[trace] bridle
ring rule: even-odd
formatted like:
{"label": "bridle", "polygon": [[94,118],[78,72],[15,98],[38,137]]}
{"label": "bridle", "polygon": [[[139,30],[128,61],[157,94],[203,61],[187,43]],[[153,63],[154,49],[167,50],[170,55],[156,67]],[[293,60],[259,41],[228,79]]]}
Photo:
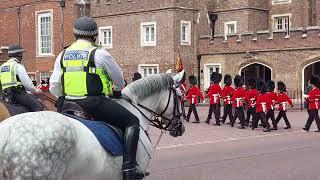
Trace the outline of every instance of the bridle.
{"label": "bridle", "polygon": [[[170,126],[175,125],[177,129],[181,124],[179,124],[179,121],[182,115],[181,111],[180,113],[179,102],[180,104],[178,95],[176,91],[176,87],[174,85],[169,88],[169,95],[167,103],[165,107],[161,113],[158,113],[145,106],[141,104],[137,104],[137,106],[129,100],[128,100],[132,106],[134,106],[143,116],[145,118],[149,121],[150,125],[151,125],[159,129],[167,131],[174,131],[176,129],[172,129],[170,130]],[[172,92],[173,94],[174,106],[173,111],[173,115],[171,119],[167,118],[168,117],[163,116],[164,114],[167,110],[168,109],[171,98]],[[147,117],[141,110],[141,109],[137,107],[138,106],[147,111],[153,114],[153,118],[152,119]],[[163,120],[163,119],[169,122],[167,125]],[[161,117],[161,121],[160,119]]]}

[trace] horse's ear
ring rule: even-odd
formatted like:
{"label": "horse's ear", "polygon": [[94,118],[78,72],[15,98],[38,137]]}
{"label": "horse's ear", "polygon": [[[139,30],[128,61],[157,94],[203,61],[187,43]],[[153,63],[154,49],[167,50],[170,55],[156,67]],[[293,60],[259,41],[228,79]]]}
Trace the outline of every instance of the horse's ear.
{"label": "horse's ear", "polygon": [[177,74],[173,76],[173,79],[175,83],[180,83],[182,81],[185,71],[183,70]]}

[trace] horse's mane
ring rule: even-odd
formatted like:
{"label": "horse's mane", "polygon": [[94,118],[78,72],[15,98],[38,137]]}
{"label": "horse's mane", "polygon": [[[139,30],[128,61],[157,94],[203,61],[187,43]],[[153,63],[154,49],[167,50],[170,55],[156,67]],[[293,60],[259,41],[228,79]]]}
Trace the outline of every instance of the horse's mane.
{"label": "horse's mane", "polygon": [[131,83],[126,87],[122,90],[122,94],[127,97],[133,101],[137,103],[141,102],[144,99],[150,96],[155,93],[159,92],[163,90],[169,89],[173,84],[174,83],[173,78],[171,74],[158,74],[154,75],[150,75],[144,78],[135,81]]}

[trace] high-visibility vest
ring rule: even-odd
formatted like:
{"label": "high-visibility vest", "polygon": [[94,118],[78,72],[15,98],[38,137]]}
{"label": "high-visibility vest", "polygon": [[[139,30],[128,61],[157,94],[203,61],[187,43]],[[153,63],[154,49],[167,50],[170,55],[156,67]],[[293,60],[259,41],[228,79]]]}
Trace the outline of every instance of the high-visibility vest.
{"label": "high-visibility vest", "polygon": [[78,41],[74,43],[64,51],[60,62],[63,75],[62,76],[62,87],[64,96],[84,97],[85,96],[108,95],[112,93],[112,82],[107,73],[101,68],[97,68],[94,61],[95,53],[98,48],[91,43],[84,41]]}
{"label": "high-visibility vest", "polygon": [[10,59],[5,63],[0,66],[1,74],[1,85],[3,90],[12,87],[17,87],[22,86],[22,84],[20,80],[17,75],[17,70],[18,62],[12,59]]}

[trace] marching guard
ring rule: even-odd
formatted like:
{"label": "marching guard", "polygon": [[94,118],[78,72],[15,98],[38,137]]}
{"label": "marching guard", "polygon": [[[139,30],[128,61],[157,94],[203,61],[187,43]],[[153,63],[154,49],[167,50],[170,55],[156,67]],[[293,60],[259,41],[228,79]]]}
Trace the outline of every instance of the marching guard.
{"label": "marching guard", "polygon": [[221,83],[222,76],[220,73],[214,72],[211,75],[210,80],[211,78],[212,83],[209,88],[207,95],[210,101],[210,105],[209,112],[206,122],[208,125],[210,122],[210,120],[212,116],[212,112],[213,112],[216,120],[216,124],[213,125],[220,126],[220,102],[221,88],[219,85],[220,81]]}
{"label": "marching guard", "polygon": [[290,123],[287,117],[286,112],[288,108],[288,103],[292,108],[293,106],[293,105],[292,101],[285,92],[286,92],[286,85],[282,82],[278,82],[278,89],[279,93],[277,97],[276,103],[279,104],[279,111],[280,111],[276,119],[276,124],[278,124],[281,118],[283,118],[286,124],[286,127],[283,129],[290,129],[291,127]]}
{"label": "marching guard", "polygon": [[200,90],[196,84],[197,84],[197,80],[195,76],[191,75],[189,78],[190,86],[191,86],[187,94],[187,98],[189,101],[189,108],[186,120],[187,121],[189,122],[191,114],[191,112],[193,112],[195,117],[195,121],[192,123],[198,123],[200,122],[196,107],[196,106],[198,103],[198,97],[200,97],[203,102],[204,100],[204,98]]}
{"label": "marching guard", "polygon": [[231,124],[233,118],[232,109],[232,102],[231,98],[234,91],[234,88],[231,87],[232,81],[232,79],[230,75],[225,75],[224,77],[224,81],[225,87],[223,89],[221,93],[221,95],[224,101],[224,114],[221,121],[224,124],[227,117],[228,115]]}
{"label": "marching guard", "polygon": [[316,121],[316,123],[318,130],[315,132],[320,132],[320,121],[318,111],[320,107],[320,91],[319,89],[320,85],[320,81],[319,77],[315,76],[312,76],[310,80],[310,85],[311,83],[313,87],[312,89],[309,93],[308,102],[309,100],[309,117],[303,130],[308,131],[309,131],[310,127],[314,120]]}
{"label": "marching guard", "polygon": [[277,123],[275,119],[274,110],[275,102],[276,104],[277,95],[274,91],[275,89],[275,85],[274,81],[268,81],[267,84],[267,94],[269,98],[271,101],[270,107],[266,115],[267,121],[270,119],[271,119],[273,126],[272,130],[277,130]]}
{"label": "marching guard", "polygon": [[246,94],[247,108],[247,115],[245,125],[247,125],[248,126],[250,122],[250,116],[252,116],[252,118],[255,118],[256,112],[256,106],[255,108],[256,103],[256,99],[259,93],[259,92],[256,88],[256,84],[257,82],[255,78],[249,78],[247,84],[249,88],[249,89]]}
{"label": "marching guard", "polygon": [[256,98],[256,105],[255,103],[256,109],[256,116],[254,116],[252,124],[252,130],[254,130],[258,125],[258,121],[261,120],[263,124],[266,128],[262,131],[265,132],[271,132],[270,125],[267,120],[266,115],[266,114],[271,107],[272,101],[271,101],[266,93],[267,92],[266,83],[262,81],[259,81],[258,86],[259,93],[257,97]]}
{"label": "marching guard", "polygon": [[240,129],[244,129],[245,127],[245,121],[244,108],[245,91],[243,87],[242,88],[243,82],[243,77],[242,77],[238,75],[234,78],[234,83],[236,88],[233,93],[232,98],[231,98],[233,102],[235,110],[235,113],[231,123],[231,127],[233,127],[237,118],[239,118],[241,126]]}

